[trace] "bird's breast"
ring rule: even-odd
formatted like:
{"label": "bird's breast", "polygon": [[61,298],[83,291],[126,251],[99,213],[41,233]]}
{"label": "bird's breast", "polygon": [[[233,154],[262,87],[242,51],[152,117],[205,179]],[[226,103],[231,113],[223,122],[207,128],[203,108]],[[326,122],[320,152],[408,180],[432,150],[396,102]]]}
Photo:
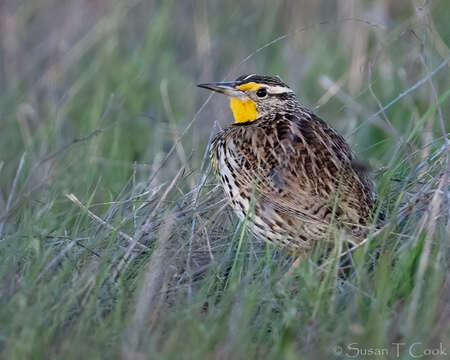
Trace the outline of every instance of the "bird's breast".
{"label": "bird's breast", "polygon": [[238,152],[239,150],[233,142],[220,142],[215,148],[212,160],[216,165],[216,173],[226,195],[237,214],[241,219],[244,218],[250,207],[250,192],[242,180],[242,166]]}

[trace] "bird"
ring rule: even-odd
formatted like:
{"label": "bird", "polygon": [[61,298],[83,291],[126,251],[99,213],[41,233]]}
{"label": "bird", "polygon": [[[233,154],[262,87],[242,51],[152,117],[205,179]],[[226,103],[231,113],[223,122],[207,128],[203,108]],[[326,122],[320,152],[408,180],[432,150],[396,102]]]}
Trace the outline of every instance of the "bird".
{"label": "bird", "polygon": [[343,230],[353,245],[360,243],[367,235],[374,213],[376,198],[374,184],[367,171],[357,159],[346,140],[335,130],[312,111],[301,105],[294,91],[277,76],[247,74],[239,77],[234,81],[197,84],[198,86],[225,95],[229,98],[234,121],[216,134],[211,143],[209,153],[213,168],[231,206],[241,221],[246,220],[249,228],[253,234],[269,243],[285,248],[301,257],[307,256],[318,242],[333,243],[333,229]]}

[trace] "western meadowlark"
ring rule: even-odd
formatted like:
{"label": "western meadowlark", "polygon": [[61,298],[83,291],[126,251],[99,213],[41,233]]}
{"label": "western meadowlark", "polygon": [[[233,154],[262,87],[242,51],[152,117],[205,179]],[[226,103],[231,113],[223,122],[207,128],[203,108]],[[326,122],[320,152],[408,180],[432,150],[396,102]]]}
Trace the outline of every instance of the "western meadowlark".
{"label": "western meadowlark", "polygon": [[300,255],[309,253],[316,240],[329,238],[331,224],[346,230],[357,243],[365,236],[374,206],[375,195],[372,182],[362,167],[357,165],[354,155],[344,138],[312,112],[300,105],[293,90],[277,77],[253,75],[243,75],[232,82],[206,83],[197,86],[230,96],[230,106],[234,116],[235,122],[218,133],[211,144],[210,154],[213,166],[231,204],[240,219],[248,218],[252,232],[266,241],[280,245]]}

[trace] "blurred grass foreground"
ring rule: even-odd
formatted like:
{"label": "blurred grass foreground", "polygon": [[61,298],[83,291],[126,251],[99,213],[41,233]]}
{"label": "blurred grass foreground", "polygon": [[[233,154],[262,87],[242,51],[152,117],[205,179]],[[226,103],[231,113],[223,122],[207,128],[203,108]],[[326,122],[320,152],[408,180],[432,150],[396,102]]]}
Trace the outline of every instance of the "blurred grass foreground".
{"label": "blurred grass foreground", "polygon": [[[449,121],[450,1],[441,0],[244,1],[234,3],[216,0],[163,1],[51,0],[0,0],[0,357],[6,359],[283,359],[382,358],[411,358],[424,355],[447,359],[450,353]],[[374,169],[380,199],[386,210],[386,226],[352,254],[350,273],[339,277],[337,256],[322,264],[315,258],[304,260],[292,276],[284,276],[294,258],[253,238],[231,213],[211,172],[206,153],[209,139],[232,119],[225,99],[198,91],[197,82],[231,80],[244,73],[278,74],[297,91],[300,100],[345,135],[363,163]]]}

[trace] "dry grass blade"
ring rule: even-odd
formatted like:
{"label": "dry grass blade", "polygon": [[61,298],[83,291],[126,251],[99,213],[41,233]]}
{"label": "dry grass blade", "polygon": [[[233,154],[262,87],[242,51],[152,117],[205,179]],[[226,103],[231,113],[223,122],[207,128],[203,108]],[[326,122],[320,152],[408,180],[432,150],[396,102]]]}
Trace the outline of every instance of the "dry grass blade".
{"label": "dry grass blade", "polygon": [[[27,153],[23,153],[20,160],[12,185],[7,201],[6,207],[4,211],[3,220],[0,224],[0,239],[2,234],[4,225],[6,218],[11,206],[13,198],[14,198],[16,191],[19,178],[22,171],[26,154]],[[1,166],[0,169],[1,171]]]}
{"label": "dry grass blade", "polygon": [[134,240],[132,237],[125,233],[117,229],[113,226],[105,221],[101,218],[89,210],[86,206],[81,203],[75,195],[71,193],[72,194],[65,194],[66,199],[67,198],[78,206],[86,212],[90,218],[97,222],[108,229],[118,234],[127,241],[135,246],[137,246],[143,250],[149,250],[149,248],[143,244],[139,243],[134,244]]}
{"label": "dry grass blade", "polygon": [[420,298],[424,284],[424,275],[429,263],[432,242],[434,233],[435,233],[436,224],[443,201],[444,193],[444,188],[448,188],[448,184],[446,180],[446,176],[442,176],[440,183],[434,194],[434,195],[429,205],[425,216],[419,229],[419,234],[423,228],[426,228],[426,234],[422,253],[421,254],[418,268],[416,276],[416,286],[414,289],[410,306],[409,316],[406,328],[409,331],[414,331],[415,323],[415,316],[416,318]]}
{"label": "dry grass blade", "polygon": [[[379,229],[378,229],[371,234],[370,234],[363,240],[359,243],[353,246],[349,249],[343,252],[339,253],[338,258],[342,258],[345,256],[350,254],[356,250],[366,245],[373,237],[378,235],[379,234],[384,230],[386,226],[384,226]],[[334,261],[336,261],[334,259],[330,259],[323,263],[319,268],[319,269],[323,271]]]}
{"label": "dry grass blade", "polygon": [[153,252],[144,275],[143,285],[140,291],[137,295],[137,302],[135,311],[131,321],[131,325],[127,332],[126,343],[122,351],[126,354],[138,352],[139,341],[151,331],[157,319],[159,310],[161,308],[164,294],[164,288],[167,288],[167,283],[165,283],[168,278],[169,267],[167,263],[168,253],[167,241],[170,235],[173,224],[173,217],[167,216],[168,220],[162,226]]}
{"label": "dry grass blade", "polygon": [[[323,97],[327,98],[336,95],[337,99],[339,100],[346,106],[357,114],[362,116],[369,117],[369,115],[364,107],[354,100],[352,96],[346,93],[342,88],[338,79],[338,82],[333,81],[332,79],[326,76],[322,75],[319,79],[319,83],[323,89],[327,90],[327,93]],[[395,136],[395,132],[391,131],[393,130],[387,126],[385,122],[381,121],[378,116],[370,118],[370,123],[375,126],[376,126],[391,136]],[[317,103],[321,105],[324,100],[320,99]]]}
{"label": "dry grass blade", "polygon": [[450,60],[450,57],[445,58],[434,70],[418,81],[406,90],[402,92],[396,97],[387,104],[385,105],[379,110],[367,118],[357,127],[352,131],[350,135],[354,135],[360,128],[368,122],[370,122],[384,112],[393,105],[407,95],[414,91],[443,69],[444,69],[447,64]]}
{"label": "dry grass blade", "polygon": [[145,222],[136,232],[133,238],[124,255],[121,259],[114,272],[112,278],[114,282],[125,264],[128,260],[131,254],[135,247],[139,244],[139,240],[150,230],[151,224],[157,212],[160,208],[162,204],[181,176],[184,172],[184,168],[181,168],[171,182],[159,200],[152,212],[149,216]]}
{"label": "dry grass blade", "polygon": [[78,239],[73,239],[70,243],[65,246],[56,257],[54,257],[51,261],[41,272],[37,277],[35,281],[38,282],[43,276],[45,274],[53,267],[60,262],[64,255],[70,251],[76,243],[77,243]]}

